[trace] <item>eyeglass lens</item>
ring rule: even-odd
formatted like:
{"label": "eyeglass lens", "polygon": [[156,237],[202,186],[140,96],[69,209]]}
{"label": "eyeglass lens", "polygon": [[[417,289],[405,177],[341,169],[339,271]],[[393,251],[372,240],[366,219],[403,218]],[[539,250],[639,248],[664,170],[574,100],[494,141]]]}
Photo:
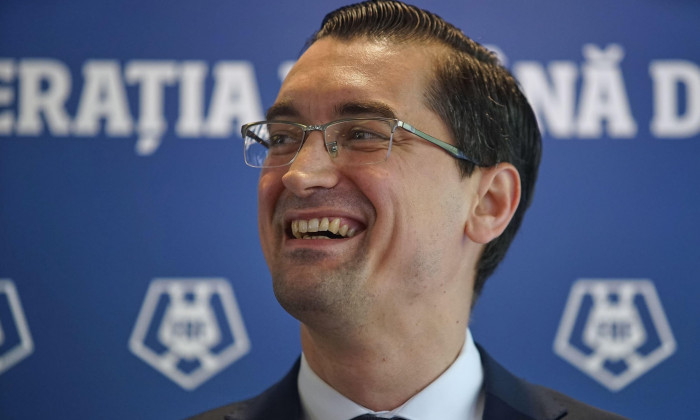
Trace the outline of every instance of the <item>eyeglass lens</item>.
{"label": "eyeglass lens", "polygon": [[[392,134],[395,127],[395,120],[369,119],[354,119],[331,123],[326,126],[325,133],[325,139],[326,149],[338,164],[360,165],[383,162],[387,159],[391,145]],[[269,123],[265,122],[248,126],[245,135],[245,160],[248,165],[256,167],[276,167],[288,165],[294,160],[308,136],[314,131],[320,131],[320,128],[306,129],[302,126],[290,123]]]}

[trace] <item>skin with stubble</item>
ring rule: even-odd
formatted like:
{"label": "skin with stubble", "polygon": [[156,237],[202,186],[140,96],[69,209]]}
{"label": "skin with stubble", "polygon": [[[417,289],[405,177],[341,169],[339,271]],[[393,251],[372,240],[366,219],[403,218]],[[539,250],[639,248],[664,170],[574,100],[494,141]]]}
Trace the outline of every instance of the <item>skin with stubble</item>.
{"label": "skin with stubble", "polygon": [[[462,177],[453,158],[440,149],[403,130],[397,129],[388,161],[377,164],[356,166],[337,166],[324,147],[322,133],[313,131],[290,167],[263,169],[259,183],[259,226],[262,248],[272,274],[275,293],[282,306],[301,322],[302,347],[311,368],[327,383],[355,402],[374,410],[390,410],[400,405],[440,375],[456,358],[464,341],[469,316],[475,266],[484,244],[503,232],[520,199],[518,171],[508,164],[478,169],[469,177]],[[449,129],[425,104],[425,90],[432,78],[434,61],[444,48],[436,45],[369,40],[340,41],[329,37],[314,42],[289,72],[267,119],[317,125],[347,117],[388,117],[401,119],[441,140],[455,144]],[[349,234],[340,239],[297,239],[292,233],[292,223],[323,223],[324,218],[346,227]]]}

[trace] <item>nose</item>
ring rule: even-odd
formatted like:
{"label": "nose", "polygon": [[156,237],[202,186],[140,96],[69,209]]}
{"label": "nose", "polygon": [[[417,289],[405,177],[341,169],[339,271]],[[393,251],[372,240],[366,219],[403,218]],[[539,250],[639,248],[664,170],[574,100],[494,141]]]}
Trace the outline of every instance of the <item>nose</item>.
{"label": "nose", "polygon": [[337,168],[327,150],[324,142],[323,133],[318,131],[311,131],[288,170],[282,177],[282,181],[285,187],[291,192],[297,196],[302,197],[306,197],[312,194],[319,189],[328,189],[333,187],[337,184],[339,177]]}

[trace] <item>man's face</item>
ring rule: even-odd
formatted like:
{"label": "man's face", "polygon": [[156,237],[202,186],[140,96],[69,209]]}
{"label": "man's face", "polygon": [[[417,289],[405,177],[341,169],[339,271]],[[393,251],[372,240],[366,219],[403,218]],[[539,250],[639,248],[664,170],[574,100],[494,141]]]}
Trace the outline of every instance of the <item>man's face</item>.
{"label": "man's face", "polygon": [[[271,271],[276,296],[285,309],[307,325],[323,325],[336,328],[344,324],[363,325],[385,323],[396,314],[440,313],[453,306],[462,312],[439,317],[462,317],[468,314],[474,265],[480,248],[465,246],[464,226],[476,191],[471,178],[462,178],[453,159],[442,150],[401,129],[397,129],[389,158],[383,163],[359,166],[337,166],[324,148],[321,132],[312,131],[291,167],[263,169],[259,182],[259,229],[263,251]],[[395,116],[436,137],[455,144],[448,128],[425,104],[425,90],[431,80],[435,54],[427,46],[414,44],[400,45],[365,40],[345,41],[325,37],[313,44],[290,71],[269,114],[269,119],[319,125],[342,118]],[[334,223],[346,237],[331,239],[320,233],[306,233],[322,239],[299,239],[294,235],[301,226],[334,229]]]}

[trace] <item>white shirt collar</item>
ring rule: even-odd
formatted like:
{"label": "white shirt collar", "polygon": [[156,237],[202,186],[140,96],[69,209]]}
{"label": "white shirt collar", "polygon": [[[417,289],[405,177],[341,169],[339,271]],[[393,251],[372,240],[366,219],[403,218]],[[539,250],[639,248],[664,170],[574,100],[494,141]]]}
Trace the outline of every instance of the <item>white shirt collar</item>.
{"label": "white shirt collar", "polygon": [[384,417],[400,416],[410,420],[429,420],[438,418],[446,420],[481,420],[483,412],[484,398],[482,390],[483,378],[483,371],[479,354],[469,330],[467,330],[465,342],[459,355],[450,367],[432,383],[395,410],[382,412],[374,412],[348,399],[326,383],[311,370],[303,354],[301,358],[301,365],[298,377],[298,385],[304,420],[347,420],[360,415],[370,413]]}

